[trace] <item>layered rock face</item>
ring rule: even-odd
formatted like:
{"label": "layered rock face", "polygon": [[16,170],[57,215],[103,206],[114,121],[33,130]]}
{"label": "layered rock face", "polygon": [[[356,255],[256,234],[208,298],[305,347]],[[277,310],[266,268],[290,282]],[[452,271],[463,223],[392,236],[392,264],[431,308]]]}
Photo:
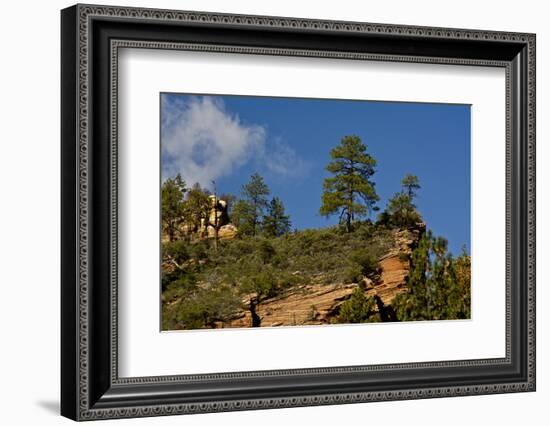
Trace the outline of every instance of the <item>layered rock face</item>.
{"label": "layered rock face", "polygon": [[[244,309],[236,313],[232,321],[217,324],[218,327],[250,327],[255,315],[255,321],[260,321],[261,327],[268,326],[317,325],[331,323],[331,319],[338,315],[340,306],[349,298],[360,283],[344,284],[336,283],[334,284],[306,284],[294,287],[276,297],[262,301],[250,309]],[[418,229],[393,231],[393,246],[379,261],[379,277],[374,280],[365,277],[362,283],[368,296],[378,296],[382,303],[387,306],[391,306],[392,300],[399,294],[407,291],[406,281],[410,270],[410,259],[413,251],[425,230],[424,224],[419,224]],[[252,307],[255,295],[250,295],[242,301],[244,306]]]}
{"label": "layered rock face", "polygon": [[418,229],[412,230],[402,230],[394,232],[394,239],[395,245],[390,251],[379,260],[379,267],[381,271],[380,278],[371,288],[367,287],[367,294],[379,296],[385,305],[391,304],[396,295],[406,291],[406,280],[408,276],[410,268],[410,260],[413,251],[425,230],[425,225],[421,224]]}
{"label": "layered rock face", "polygon": [[[330,318],[337,314],[339,306],[350,297],[357,284],[316,284],[312,285],[304,285],[294,288],[290,291],[275,298],[265,300],[256,307],[255,311],[261,321],[261,327],[265,326],[316,325],[328,323]],[[252,313],[248,310],[244,310],[236,314],[235,319],[228,324],[218,324],[223,327],[250,327],[252,320]],[[245,298],[243,305],[249,305],[250,301]]]}

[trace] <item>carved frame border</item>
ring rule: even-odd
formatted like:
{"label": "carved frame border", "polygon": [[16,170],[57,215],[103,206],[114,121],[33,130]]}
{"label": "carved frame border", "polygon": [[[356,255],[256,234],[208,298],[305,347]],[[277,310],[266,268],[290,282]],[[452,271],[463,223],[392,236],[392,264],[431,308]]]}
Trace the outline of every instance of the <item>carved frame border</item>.
{"label": "carved frame border", "polygon": [[[77,203],[76,234],[77,274],[76,281],[76,337],[77,347],[74,389],[77,393],[76,406],[65,410],[65,415],[80,420],[238,410],[439,397],[525,391],[534,391],[535,385],[535,38],[533,34],[438,28],[257,16],[236,15],[134,8],[77,5],[75,11],[77,22],[76,86],[78,91],[76,116],[77,130],[76,150]],[[416,37],[455,40],[467,40],[504,41],[525,44],[527,51],[527,114],[525,123],[527,135],[527,180],[526,184],[527,222],[527,325],[527,380],[489,385],[418,388],[371,392],[336,393],[295,397],[277,397],[196,403],[170,403],[141,406],[96,408],[90,399],[89,378],[90,335],[89,330],[89,238],[90,192],[89,134],[90,92],[89,70],[91,47],[90,31],[91,21],[96,18],[111,18],[137,20],[144,22],[198,23],[269,28],[289,28],[318,31],[391,35],[408,35]],[[512,83],[510,63],[503,61],[338,52],[183,43],[157,42],[138,40],[111,40],[111,196],[111,332],[111,362],[110,377],[112,385],[166,383],[234,378],[276,376],[301,376],[313,373],[351,372],[395,369],[501,364],[510,362],[511,323],[512,319],[509,307],[511,295],[510,267],[511,245],[511,167],[512,157],[510,141],[513,130],[510,125]],[[120,379],[117,373],[117,265],[117,208],[117,132],[116,128],[118,49],[123,47],[209,51],[248,54],[312,56],[330,58],[493,66],[506,68],[507,151],[506,178],[507,211],[506,216],[507,238],[506,281],[506,358],[443,362],[351,367],[330,367],[319,369],[282,370],[185,376],[168,376]]]}

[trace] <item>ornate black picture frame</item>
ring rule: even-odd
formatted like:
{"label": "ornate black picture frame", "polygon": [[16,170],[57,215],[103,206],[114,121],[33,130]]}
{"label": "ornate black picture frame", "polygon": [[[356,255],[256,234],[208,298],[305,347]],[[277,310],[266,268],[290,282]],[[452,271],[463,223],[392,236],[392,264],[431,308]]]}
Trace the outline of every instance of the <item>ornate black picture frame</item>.
{"label": "ornate black picture frame", "polygon": [[[529,391],[535,391],[535,35],[531,34],[346,22],[83,5],[76,5],[61,12],[62,86],[62,200],[61,367],[61,414],[75,420],[84,420],[270,408]],[[503,67],[506,71],[506,158],[506,354],[505,358],[419,363],[352,366],[329,366],[322,368],[174,376],[118,378],[117,321],[117,53],[120,47],[191,50],[351,59]]]}

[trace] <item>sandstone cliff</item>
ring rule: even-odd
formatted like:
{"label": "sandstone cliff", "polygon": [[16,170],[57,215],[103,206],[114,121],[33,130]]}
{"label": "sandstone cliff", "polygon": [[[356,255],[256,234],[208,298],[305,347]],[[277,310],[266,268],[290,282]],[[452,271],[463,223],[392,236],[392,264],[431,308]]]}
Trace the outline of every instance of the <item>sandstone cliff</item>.
{"label": "sandstone cliff", "polygon": [[[253,316],[264,326],[316,325],[330,323],[338,314],[340,306],[348,299],[360,283],[345,284],[339,283],[330,284],[306,283],[292,288],[273,298],[264,300],[254,305],[255,294],[248,295],[243,301],[243,309],[237,312],[230,321],[217,323],[216,327],[250,327],[253,321]],[[364,277],[362,286],[368,296],[378,296],[384,306],[390,306],[393,299],[400,293],[407,291],[406,282],[410,267],[411,254],[425,229],[425,225],[421,224],[414,230],[392,230],[393,245],[378,261],[379,274],[372,279]]]}

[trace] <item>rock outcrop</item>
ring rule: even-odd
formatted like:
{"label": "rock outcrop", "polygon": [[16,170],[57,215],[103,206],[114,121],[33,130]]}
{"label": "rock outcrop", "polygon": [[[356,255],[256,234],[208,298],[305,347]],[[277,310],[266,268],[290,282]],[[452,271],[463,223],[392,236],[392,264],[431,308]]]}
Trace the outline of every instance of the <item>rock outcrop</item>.
{"label": "rock outcrop", "polygon": [[[230,222],[228,212],[228,206],[226,201],[210,194],[209,198],[211,206],[207,221],[206,218],[201,219],[199,226],[190,224],[184,221],[180,224],[178,229],[179,237],[186,238],[192,241],[199,241],[208,238],[215,238],[216,234],[215,228],[218,227],[218,239],[232,239],[237,236],[238,230],[236,226]],[[163,232],[160,240],[164,243],[168,242],[169,238],[167,233]]]}
{"label": "rock outcrop", "polygon": [[391,250],[379,260],[380,278],[371,288],[367,287],[367,294],[372,295],[378,295],[382,300],[385,305],[391,304],[391,301],[399,294],[407,291],[406,282],[409,273],[411,256],[413,251],[425,230],[425,226],[422,222],[415,230],[406,230],[394,231],[394,245]]}
{"label": "rock outcrop", "polygon": [[199,232],[209,232],[208,230],[213,228],[209,224],[216,226],[223,226],[229,223],[228,208],[226,201],[216,197],[215,195],[209,195],[209,199],[211,206],[209,214],[208,221],[204,219],[201,219],[201,229],[199,229]]}
{"label": "rock outcrop", "polygon": [[[266,326],[317,325],[330,323],[332,318],[338,315],[340,306],[348,299],[360,283],[343,284],[306,284],[298,286],[273,298],[264,300],[254,304],[254,314],[258,317],[262,327]],[[389,251],[379,259],[379,277],[374,280],[365,277],[361,284],[365,289],[366,294],[377,298],[379,308],[383,306],[390,307],[393,299],[399,294],[407,291],[406,282],[410,268],[410,260],[412,253],[425,229],[424,224],[419,224],[416,229],[393,231],[393,245]],[[250,327],[253,320],[251,310],[241,309],[229,322],[216,324],[219,327]],[[249,306],[256,295],[249,295],[243,302],[243,306]]]}
{"label": "rock outcrop", "polygon": [[[218,234],[218,238],[221,239],[232,239],[236,237],[237,235],[238,230],[236,226],[230,223],[223,225],[219,228]],[[208,238],[214,238],[215,236],[215,232],[214,228],[210,227],[207,227],[208,231],[207,232]]]}
{"label": "rock outcrop", "polygon": [[[255,311],[261,321],[262,326],[309,325],[323,324],[329,322],[330,318],[336,315],[339,307],[352,293],[358,284],[314,284],[295,287],[290,291],[282,294],[275,298],[266,300],[256,306]],[[235,318],[228,324],[220,324],[220,326],[231,327],[250,327],[253,318],[250,312],[244,310],[236,314]],[[244,299],[243,305],[249,305],[249,299]]]}

